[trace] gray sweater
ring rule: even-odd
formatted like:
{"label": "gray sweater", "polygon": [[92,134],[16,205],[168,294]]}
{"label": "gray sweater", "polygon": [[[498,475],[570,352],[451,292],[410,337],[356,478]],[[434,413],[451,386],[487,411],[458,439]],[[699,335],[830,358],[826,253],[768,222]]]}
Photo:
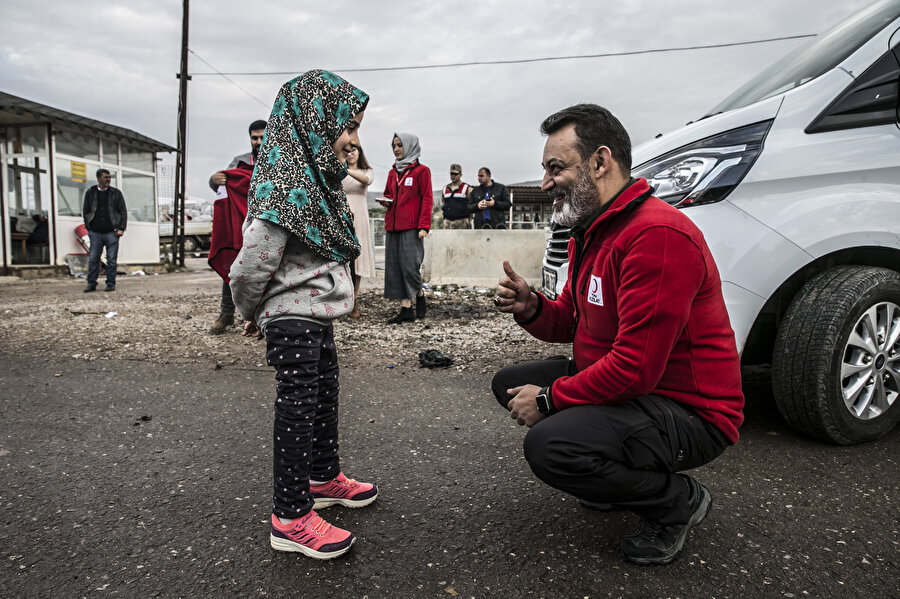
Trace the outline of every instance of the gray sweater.
{"label": "gray sweater", "polygon": [[351,311],[354,299],[354,291],[348,265],[326,260],[283,227],[270,222],[254,218],[245,220],[243,227],[243,246],[233,263],[229,274],[231,290],[236,307],[244,319],[255,321],[262,330],[272,321],[287,319],[306,319],[325,325]]}

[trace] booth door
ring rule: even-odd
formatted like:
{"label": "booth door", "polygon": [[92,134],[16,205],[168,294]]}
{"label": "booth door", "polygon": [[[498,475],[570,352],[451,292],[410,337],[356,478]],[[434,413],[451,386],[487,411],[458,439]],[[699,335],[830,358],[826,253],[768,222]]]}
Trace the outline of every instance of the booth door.
{"label": "booth door", "polygon": [[[46,151],[45,127],[9,127],[6,131],[3,158],[3,201],[7,219],[3,229],[9,265],[50,265],[50,233],[53,227],[49,182],[49,157]],[[26,139],[23,146],[23,138],[37,137],[39,134],[43,139]]]}

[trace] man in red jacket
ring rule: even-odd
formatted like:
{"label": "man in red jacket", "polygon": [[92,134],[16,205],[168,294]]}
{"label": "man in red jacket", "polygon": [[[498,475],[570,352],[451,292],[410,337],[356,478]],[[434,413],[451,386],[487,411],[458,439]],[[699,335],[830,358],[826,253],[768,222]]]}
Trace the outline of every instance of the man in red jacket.
{"label": "man in red jacket", "polygon": [[[249,125],[248,130],[251,148],[251,152],[235,156],[225,170],[214,173],[209,180],[210,189],[218,194],[215,204],[212,235],[209,260],[214,260],[214,245],[218,247],[228,247],[230,251],[223,252],[212,266],[223,278],[220,306],[220,313],[210,327],[209,332],[216,335],[224,333],[234,322],[235,307],[227,276],[232,262],[226,260],[226,254],[232,261],[239,251],[242,243],[241,222],[237,222],[236,234],[233,226],[236,210],[245,215],[247,204],[246,194],[248,185],[243,174],[238,173],[237,180],[233,175],[229,183],[228,172],[235,174],[233,169],[245,169],[252,173],[264,135],[267,122],[263,120],[256,120]],[[243,189],[243,196],[240,195],[239,189]],[[221,185],[227,188],[220,190]]]}
{"label": "man in red jacket", "polygon": [[739,358],[722,295],[718,271],[701,232],[682,212],[654,197],[645,179],[632,179],[630,138],[620,122],[604,108],[586,103],[564,109],[544,120],[543,190],[552,195],[555,221],[574,229],[569,244],[569,279],[558,299],[553,302],[534,292],[506,261],[494,301],[501,311],[513,314],[517,323],[535,337],[549,342],[573,343],[573,360],[563,357],[508,366],[495,375],[491,390],[519,424],[530,427],[524,442],[525,456],[534,473],[547,484],[578,497],[584,505],[623,508],[640,516],[638,531],[622,540],[619,547],[628,559],[639,564],[668,564],[680,553],[689,530],[705,518],[712,504],[709,490],[683,471],[708,463],[737,441],[743,406]]}

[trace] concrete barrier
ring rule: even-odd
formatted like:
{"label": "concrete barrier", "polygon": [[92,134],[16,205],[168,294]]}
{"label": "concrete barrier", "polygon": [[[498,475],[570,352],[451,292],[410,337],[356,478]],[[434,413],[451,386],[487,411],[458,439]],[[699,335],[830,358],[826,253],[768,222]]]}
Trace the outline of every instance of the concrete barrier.
{"label": "concrete barrier", "polygon": [[431,230],[425,239],[423,269],[424,280],[432,285],[445,284],[467,285],[494,288],[503,273],[502,260],[509,260],[514,269],[533,287],[540,285],[542,260],[546,245],[546,232],[542,230],[444,230]]}

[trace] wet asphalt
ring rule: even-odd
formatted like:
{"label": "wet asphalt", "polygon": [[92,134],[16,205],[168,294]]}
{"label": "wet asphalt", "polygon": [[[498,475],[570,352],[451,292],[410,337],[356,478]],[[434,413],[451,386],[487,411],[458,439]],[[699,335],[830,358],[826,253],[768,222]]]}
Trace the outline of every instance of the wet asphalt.
{"label": "wet asphalt", "polygon": [[900,430],[860,447],[837,447],[799,436],[779,419],[764,378],[751,376],[744,386],[750,401],[740,443],[694,475],[713,491],[713,508],[708,518],[690,533],[683,555],[668,567],[641,567],[624,562],[617,550],[618,540],[632,529],[636,517],[624,512],[596,513],[534,479],[521,455],[522,432],[489,396],[489,375],[370,365],[342,371],[341,437],[342,467],[348,475],[380,485],[379,501],[359,511],[330,507],[322,515],[359,536],[350,554],[327,563],[269,549],[272,373],[268,370],[206,365],[16,357],[0,349],[0,597],[321,597],[325,598],[532,597],[561,598],[644,597],[900,597],[898,494],[900,487]]}

